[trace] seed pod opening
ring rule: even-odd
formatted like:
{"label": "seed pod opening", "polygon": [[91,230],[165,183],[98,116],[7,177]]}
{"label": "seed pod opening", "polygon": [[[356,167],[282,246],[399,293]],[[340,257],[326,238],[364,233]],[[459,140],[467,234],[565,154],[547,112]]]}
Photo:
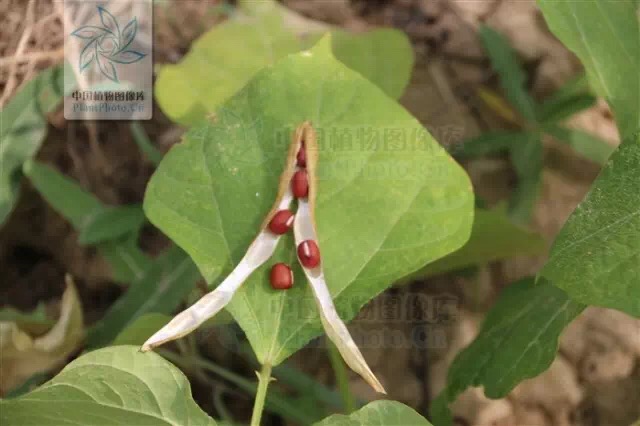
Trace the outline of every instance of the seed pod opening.
{"label": "seed pod opening", "polygon": [[273,289],[280,290],[286,290],[292,287],[294,282],[293,273],[291,269],[287,264],[283,263],[276,263],[272,268],[270,274],[270,282]]}
{"label": "seed pod opening", "polygon": [[320,262],[320,253],[319,248],[315,241],[311,240],[306,240],[298,245],[297,252],[300,262],[304,267],[309,268],[313,268],[317,266]]}
{"label": "seed pod opening", "polygon": [[296,157],[297,162],[297,166],[302,168],[306,167],[306,153],[305,146],[304,142],[302,142],[299,150]]}
{"label": "seed pod opening", "polygon": [[295,172],[292,178],[291,187],[293,194],[296,198],[306,198],[308,195],[309,187],[307,171],[303,170],[299,170]]}
{"label": "seed pod opening", "polygon": [[284,209],[277,212],[272,218],[268,226],[271,232],[277,235],[282,235],[289,231],[293,224],[294,218],[294,214],[289,210]]}

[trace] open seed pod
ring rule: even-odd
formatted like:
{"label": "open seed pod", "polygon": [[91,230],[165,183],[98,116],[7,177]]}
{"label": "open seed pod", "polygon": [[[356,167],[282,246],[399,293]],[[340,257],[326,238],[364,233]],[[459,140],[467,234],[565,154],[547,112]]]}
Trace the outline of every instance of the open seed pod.
{"label": "open seed pod", "polygon": [[[357,373],[371,386],[378,392],[386,393],[383,387],[370,369],[352,338],[346,326],[339,316],[326,283],[322,267],[322,261],[314,262],[315,266],[311,267],[304,266],[308,263],[302,258],[304,250],[299,250],[298,255],[305,274],[310,284],[319,311],[322,324],[327,335],[336,346],[348,366]],[[306,241],[315,242],[316,248],[318,239],[314,216],[314,210],[317,187],[316,171],[318,156],[316,137],[315,131],[309,123],[305,123],[298,129],[296,136],[304,141],[306,153],[306,164],[309,186],[308,197],[298,199],[298,207],[294,222],[294,234],[296,245],[300,247]]]}
{"label": "open seed pod", "polygon": [[149,338],[142,346],[141,351],[148,351],[167,342],[180,338],[190,333],[225,307],[231,300],[233,296],[250,275],[273,255],[281,236],[271,231],[269,225],[274,216],[280,211],[289,208],[294,198],[290,184],[291,179],[296,170],[296,156],[300,147],[299,139],[295,139],[289,149],[285,169],[280,178],[278,193],[274,205],[261,226],[259,233],[248,249],[245,255],[226,279],[214,290],[204,296],[189,308],[185,310],[172,319],[169,323]]}
{"label": "open seed pod", "polygon": [[[164,343],[181,337],[191,332],[217,313],[229,303],[235,293],[249,276],[273,255],[281,235],[279,227],[273,232],[272,220],[280,211],[288,209],[294,198],[297,198],[298,206],[293,225],[296,244],[299,248],[298,257],[311,287],[319,311],[322,324],[328,336],[338,349],[347,364],[378,392],[387,393],[370,369],[337,312],[325,280],[317,244],[318,238],[313,214],[317,189],[316,169],[318,160],[316,134],[310,123],[306,122],[296,129],[288,152],[285,170],[281,176],[276,201],[261,227],[261,231],[249,247],[246,254],[227,278],[213,291],[203,297],[188,309],[182,312],[144,343],[141,351],[147,351]],[[305,191],[299,191],[299,181],[293,178],[302,174],[305,178]],[[300,150],[304,149],[305,162],[300,161]]]}

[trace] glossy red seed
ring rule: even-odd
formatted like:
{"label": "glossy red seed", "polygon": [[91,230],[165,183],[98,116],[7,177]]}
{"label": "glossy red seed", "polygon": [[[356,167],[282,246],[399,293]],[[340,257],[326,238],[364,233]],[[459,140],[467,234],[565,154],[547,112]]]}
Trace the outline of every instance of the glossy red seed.
{"label": "glossy red seed", "polygon": [[289,266],[284,263],[276,263],[272,268],[270,274],[270,282],[273,289],[279,290],[283,290],[290,289],[293,285],[293,275],[292,271]]}
{"label": "glossy red seed", "polygon": [[291,227],[293,223],[294,214],[288,210],[279,210],[273,217],[270,221],[268,226],[271,232],[275,234],[280,235],[285,234]]}
{"label": "glossy red seed", "polygon": [[303,142],[297,154],[297,165],[302,168],[306,167],[306,152],[304,142]]}
{"label": "glossy red seed", "polygon": [[315,241],[311,240],[306,240],[298,245],[297,252],[298,257],[302,265],[307,268],[313,268],[317,266],[320,262],[320,253],[319,248]]}
{"label": "glossy red seed", "polygon": [[292,178],[291,187],[293,194],[296,198],[304,198],[308,196],[308,192],[309,188],[307,172],[304,170],[299,170],[295,172]]}

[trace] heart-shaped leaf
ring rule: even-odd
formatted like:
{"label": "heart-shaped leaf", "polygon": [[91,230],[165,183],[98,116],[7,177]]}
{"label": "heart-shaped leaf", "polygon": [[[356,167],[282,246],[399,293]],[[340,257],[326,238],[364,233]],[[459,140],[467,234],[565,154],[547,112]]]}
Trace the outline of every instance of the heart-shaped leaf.
{"label": "heart-shaped leaf", "polygon": [[549,260],[539,274],[566,291],[574,300],[587,304],[615,308],[640,317],[640,217],[640,132],[623,142],[617,151],[613,153],[585,199],[577,208],[559,233],[551,250]]}
{"label": "heart-shaped leaf", "polygon": [[55,425],[101,426],[106,424],[129,425],[184,425],[215,426],[216,422],[202,411],[192,399],[188,380],[177,368],[154,353],[140,353],[136,346],[116,346],[88,353],[69,364],[53,379],[34,391],[18,398],[0,402],[0,423],[4,426]]}
{"label": "heart-shaped leaf", "polygon": [[409,82],[414,62],[413,49],[408,38],[403,32],[392,29],[378,29],[367,33],[355,34],[337,30],[332,31],[333,51],[336,58],[353,70],[358,72],[379,87],[392,98],[397,99],[401,97]]}
{"label": "heart-shaped leaf", "polygon": [[[286,23],[287,15],[293,13],[274,2],[263,1],[248,15],[238,14],[201,36],[193,45],[188,55],[177,65],[166,65],[161,68],[156,84],[156,97],[160,106],[169,117],[183,125],[192,125],[204,119],[207,113],[212,112],[239,90],[260,70],[293,53],[298,52],[313,39],[319,39],[321,32],[306,38],[298,38]],[[333,46],[336,57],[344,63],[375,83],[391,96],[396,98],[400,96],[408,83],[413,65],[413,51],[407,37],[400,30],[384,29],[356,35],[334,30]]]}
{"label": "heart-shaped leaf", "polygon": [[[258,74],[248,85],[221,108],[214,119],[190,130],[183,143],[174,147],[164,159],[148,185],[144,206],[148,218],[190,254],[209,283],[216,284],[235,267],[256,235],[274,200],[293,130],[307,120],[317,129],[319,142],[318,191],[315,214],[326,279],[342,318],[351,319],[362,305],[399,278],[459,248],[469,237],[473,211],[473,197],[467,175],[430,136],[420,123],[374,85],[333,58],[329,37],[310,51],[291,56]],[[277,364],[320,333],[321,328],[312,295],[299,268],[293,267],[297,283],[291,291],[273,291],[268,283],[268,269],[276,262],[296,263],[293,240],[289,234],[282,239],[273,258],[255,272],[233,298],[229,310],[245,331],[261,363]]]}
{"label": "heart-shaped leaf", "polygon": [[178,65],[163,65],[158,75],[155,90],[155,96],[161,108],[169,117],[183,125],[192,125],[199,121],[239,90],[256,72],[289,54],[300,50],[299,43],[293,34],[285,29],[279,11],[270,9],[257,16],[247,16],[240,19],[233,19],[210,30],[193,43],[190,51]]}
{"label": "heart-shaped leaf", "polygon": [[567,47],[577,54],[584,65],[592,87],[610,103],[615,115],[621,135],[625,138],[634,133],[640,126],[640,4],[637,0],[619,1],[596,0],[592,1],[567,1],[539,0],[540,7],[550,28]]}
{"label": "heart-shaped leaf", "polygon": [[372,402],[348,416],[344,415],[333,415],[319,422],[314,424],[314,426],[432,426],[429,422],[419,414],[411,408],[399,402],[382,400]]}

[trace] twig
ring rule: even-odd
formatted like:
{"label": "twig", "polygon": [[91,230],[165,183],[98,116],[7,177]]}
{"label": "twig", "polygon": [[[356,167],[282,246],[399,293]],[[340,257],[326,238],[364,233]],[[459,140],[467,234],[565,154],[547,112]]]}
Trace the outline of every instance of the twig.
{"label": "twig", "polygon": [[60,59],[64,57],[64,50],[65,49],[61,48],[53,51],[45,51],[31,52],[20,55],[14,55],[0,58],[0,67],[7,66],[13,66],[16,64],[33,61],[34,62],[45,60],[56,60]]}

